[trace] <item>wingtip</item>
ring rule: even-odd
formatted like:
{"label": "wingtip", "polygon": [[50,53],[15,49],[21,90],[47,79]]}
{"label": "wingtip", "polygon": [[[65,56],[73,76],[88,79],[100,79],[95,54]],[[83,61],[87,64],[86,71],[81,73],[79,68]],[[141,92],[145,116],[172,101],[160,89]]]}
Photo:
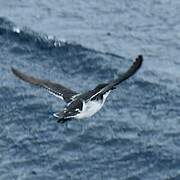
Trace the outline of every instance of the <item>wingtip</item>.
{"label": "wingtip", "polygon": [[17,70],[13,67],[11,67],[11,72],[12,70],[13,74],[17,75]]}
{"label": "wingtip", "polygon": [[142,65],[143,61],[143,54],[142,56],[141,54],[137,56],[134,60],[134,64],[135,64],[140,67]]}
{"label": "wingtip", "polygon": [[15,70],[15,68],[13,67],[11,67],[11,71],[14,72]]}
{"label": "wingtip", "polygon": [[22,79],[24,79],[22,77],[22,73],[15,68],[13,67],[11,67],[11,70],[14,75]]}
{"label": "wingtip", "polygon": [[142,56],[141,54],[137,56],[135,60],[136,61],[144,62],[143,61],[143,54]]}

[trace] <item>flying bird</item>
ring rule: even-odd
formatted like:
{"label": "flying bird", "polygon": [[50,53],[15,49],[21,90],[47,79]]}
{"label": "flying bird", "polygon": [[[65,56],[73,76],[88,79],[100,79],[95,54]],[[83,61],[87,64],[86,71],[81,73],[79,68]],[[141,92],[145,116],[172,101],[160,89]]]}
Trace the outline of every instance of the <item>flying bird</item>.
{"label": "flying bird", "polygon": [[127,79],[131,76],[134,75],[141,66],[143,61],[143,57],[144,56],[140,55],[134,60],[133,64],[130,67],[125,73],[121,74],[118,75],[117,78],[106,83],[99,84],[93,89],[83,93],[79,93],[68,88],[60,84],[52,82],[48,80],[44,80],[27,75],[14,68],[11,68],[13,73],[20,79],[32,84],[46,89],[52,94],[59,98],[64,100],[67,104],[63,110],[63,111],[58,112],[53,114],[57,119],[58,117],[58,122],[62,122],[62,123],[73,118],[77,119],[81,119],[90,117],[100,110],[104,104],[105,101],[110,92],[118,85],[122,82]]}

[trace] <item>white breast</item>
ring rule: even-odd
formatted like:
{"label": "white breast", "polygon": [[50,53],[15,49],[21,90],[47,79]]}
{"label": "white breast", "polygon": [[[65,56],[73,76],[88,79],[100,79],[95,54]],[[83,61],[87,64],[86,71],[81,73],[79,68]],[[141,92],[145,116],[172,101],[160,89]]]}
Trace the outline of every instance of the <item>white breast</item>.
{"label": "white breast", "polygon": [[93,115],[101,109],[107,97],[110,92],[110,91],[108,92],[103,95],[103,99],[98,101],[89,101],[85,103],[84,101],[83,103],[83,107],[81,112],[74,117],[78,119],[79,119],[91,117]]}

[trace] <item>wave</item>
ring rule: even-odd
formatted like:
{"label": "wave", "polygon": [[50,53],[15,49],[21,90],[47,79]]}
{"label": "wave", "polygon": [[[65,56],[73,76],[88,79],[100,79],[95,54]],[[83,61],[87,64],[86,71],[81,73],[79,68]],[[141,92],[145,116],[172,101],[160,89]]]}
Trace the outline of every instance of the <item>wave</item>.
{"label": "wave", "polygon": [[[19,82],[11,73],[10,67],[14,66],[27,73],[55,81],[59,81],[63,84],[76,90],[81,90],[88,89],[94,86],[98,83],[114,77],[120,72],[123,72],[131,62],[131,60],[108,52],[102,52],[87,48],[81,45],[58,40],[56,38],[35,32],[26,27],[22,28],[17,27],[14,23],[4,18],[0,18],[0,78],[1,82],[0,89],[0,96],[1,106],[0,110],[1,118],[0,135],[4,146],[2,150],[4,157],[1,168],[4,166],[12,166],[21,171],[20,167],[27,166],[25,169],[29,169],[29,165],[37,164],[33,158],[35,154],[40,163],[47,163],[49,168],[53,168],[58,172],[62,172],[61,169],[61,159],[64,163],[64,156],[67,160],[66,165],[62,167],[66,168],[72,165],[71,157],[78,157],[79,161],[76,159],[72,162],[80,162],[88,173],[93,167],[95,163],[101,168],[111,167],[111,173],[117,173],[121,168],[122,176],[127,179],[127,168],[133,169],[133,173],[129,172],[128,179],[138,179],[142,175],[149,176],[165,164],[169,171],[174,173],[174,167],[178,168],[179,160],[174,154],[180,155],[177,150],[180,146],[179,141],[179,91],[175,89],[170,89],[157,80],[157,74],[147,70],[147,67],[125,83],[113,93],[100,113],[93,117],[88,121],[83,121],[79,122],[73,121],[69,123],[70,127],[65,128],[54,123],[54,119],[50,121],[51,114],[57,110],[61,109],[61,103],[57,99],[58,104],[49,96],[41,91]],[[86,126],[85,131],[80,133],[82,123]],[[9,162],[4,159],[15,157],[14,161]],[[180,177],[177,173],[172,176],[173,179]],[[143,80],[142,73],[144,73],[147,78]],[[167,156],[167,152],[170,160],[166,160]],[[36,175],[36,170],[31,172]],[[162,174],[167,171],[166,167]],[[41,154],[45,154],[45,159]]]}
{"label": "wave", "polygon": [[[94,79],[100,78],[97,80],[104,79],[113,78],[115,74],[122,70],[130,61],[121,56],[107,52],[98,51],[84,47],[82,45],[74,43],[70,43],[65,41],[58,40],[54,37],[48,36],[44,34],[35,32],[26,27],[21,28],[17,27],[14,23],[6,19],[1,17],[0,20],[0,44],[4,46],[6,50],[9,57],[9,53],[13,56],[20,57],[16,59],[18,63],[20,58],[25,64],[30,58],[33,63],[38,61],[42,63],[44,61],[53,68],[59,68],[59,70],[71,75],[77,74],[84,75],[85,78],[90,77]],[[108,65],[111,64],[111,67]]]}

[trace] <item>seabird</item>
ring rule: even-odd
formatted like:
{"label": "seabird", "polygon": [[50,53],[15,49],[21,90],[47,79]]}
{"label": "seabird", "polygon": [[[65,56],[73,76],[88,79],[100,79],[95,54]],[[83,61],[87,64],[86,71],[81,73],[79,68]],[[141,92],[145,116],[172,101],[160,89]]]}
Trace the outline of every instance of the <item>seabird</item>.
{"label": "seabird", "polygon": [[59,98],[63,99],[67,104],[64,109],[64,110],[53,114],[57,119],[58,117],[58,122],[62,122],[62,123],[73,118],[77,119],[81,119],[90,117],[100,110],[102,107],[107,97],[112,90],[116,88],[116,86],[137,72],[137,70],[141,67],[143,60],[143,56],[139,55],[134,61],[132,65],[130,67],[125,73],[121,74],[118,75],[117,78],[106,83],[103,83],[98,85],[93,89],[83,93],[78,93],[60,84],[55,83],[48,80],[44,80],[36,78],[32,76],[27,75],[14,68],[11,68],[13,73],[19,78],[29,83],[42,87],[46,89],[52,94]]}

